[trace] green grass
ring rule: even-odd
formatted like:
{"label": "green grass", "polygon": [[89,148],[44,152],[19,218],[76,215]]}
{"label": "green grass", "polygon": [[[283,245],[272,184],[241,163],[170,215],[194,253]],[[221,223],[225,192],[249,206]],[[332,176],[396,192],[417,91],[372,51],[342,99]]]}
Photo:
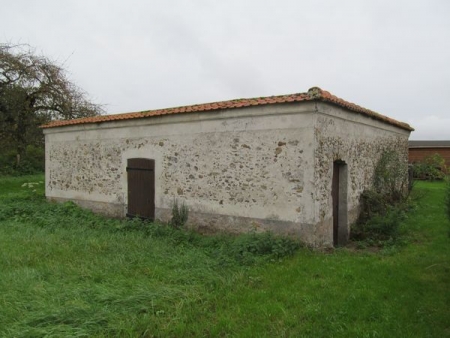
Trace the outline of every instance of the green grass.
{"label": "green grass", "polygon": [[[293,256],[283,257],[296,249],[292,243],[268,236],[249,235],[237,238],[226,236],[204,237],[188,232],[155,225],[106,219],[79,209],[70,203],[58,204],[47,203],[43,197],[43,184],[22,187],[23,183],[44,181],[42,176],[0,179],[0,336],[5,337],[212,337],[217,336],[264,337],[450,337],[450,269],[448,223],[444,211],[444,184],[421,182],[414,187],[423,197],[402,226],[405,245],[391,245],[377,252],[344,248],[332,251],[317,251],[301,248]],[[291,249],[284,251],[279,248],[284,245]]]}

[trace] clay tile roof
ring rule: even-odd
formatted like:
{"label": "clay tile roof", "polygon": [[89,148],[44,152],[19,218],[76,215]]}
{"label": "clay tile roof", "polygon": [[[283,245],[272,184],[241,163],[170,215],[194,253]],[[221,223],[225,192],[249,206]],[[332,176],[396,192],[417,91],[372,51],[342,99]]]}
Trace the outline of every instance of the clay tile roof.
{"label": "clay tile roof", "polygon": [[388,117],[337,97],[328,92],[323,90],[318,87],[312,87],[305,93],[245,99],[237,99],[233,100],[209,103],[178,107],[137,112],[109,115],[103,115],[92,117],[68,120],[56,120],[42,126],[42,128],[50,128],[75,125],[117,121],[151,117],[164,115],[206,111],[212,111],[228,109],[243,108],[253,106],[263,106],[273,104],[280,104],[292,102],[315,101],[319,101],[329,103],[366,116],[398,127],[410,131],[415,130],[407,124]]}

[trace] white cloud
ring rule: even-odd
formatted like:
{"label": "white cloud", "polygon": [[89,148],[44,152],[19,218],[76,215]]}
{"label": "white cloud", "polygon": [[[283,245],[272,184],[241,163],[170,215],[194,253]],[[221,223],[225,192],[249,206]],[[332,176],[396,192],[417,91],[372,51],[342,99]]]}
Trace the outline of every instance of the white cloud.
{"label": "white cloud", "polygon": [[416,140],[450,140],[450,117],[445,117],[433,115],[425,116],[412,119],[408,122],[416,129],[411,135],[411,139]]}

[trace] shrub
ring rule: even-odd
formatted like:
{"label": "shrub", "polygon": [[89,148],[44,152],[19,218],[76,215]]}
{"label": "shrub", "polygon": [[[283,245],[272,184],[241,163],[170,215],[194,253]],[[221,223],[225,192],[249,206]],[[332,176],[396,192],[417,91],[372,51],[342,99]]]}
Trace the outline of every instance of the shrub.
{"label": "shrub", "polygon": [[404,199],[408,188],[408,169],[406,161],[402,160],[399,153],[393,150],[385,150],[382,154],[375,167],[373,181],[373,188],[376,193],[381,194],[386,201],[392,203],[398,202]]}
{"label": "shrub", "polygon": [[188,208],[184,202],[182,202],[180,206],[177,200],[175,198],[172,204],[172,218],[170,222],[170,225],[175,228],[179,228],[183,227],[186,223],[188,219],[188,215],[189,211]]}
{"label": "shrub", "polygon": [[413,172],[414,178],[434,181],[435,180],[440,180],[444,179],[447,172],[447,168],[445,164],[445,160],[440,154],[436,153],[426,157],[420,162],[413,164]]}
{"label": "shrub", "polygon": [[402,209],[394,206],[395,207],[389,207],[382,213],[373,214],[367,221],[361,223],[353,235],[353,238],[359,240],[385,241],[394,240],[399,237],[399,230],[401,222],[405,219],[405,214]]}
{"label": "shrub", "polygon": [[404,218],[408,199],[408,185],[407,165],[400,157],[398,153],[393,151],[385,151],[380,158],[374,170],[373,185],[372,189],[364,190],[360,197],[360,213],[357,221],[352,227],[351,234],[351,238],[355,240],[384,241],[388,241],[397,239],[401,222]]}
{"label": "shrub", "polygon": [[375,216],[386,212],[388,206],[388,202],[386,201],[385,196],[375,191],[371,190],[364,190],[360,197],[360,209],[359,222],[364,223],[371,219],[371,218]]}
{"label": "shrub", "polygon": [[35,174],[44,172],[45,168],[45,152],[43,147],[39,147],[28,145],[23,156],[22,155],[18,162],[17,156],[17,152],[14,150],[5,150],[0,153],[0,174],[5,175],[12,175],[16,176],[21,175]]}
{"label": "shrub", "polygon": [[[445,197],[445,207],[446,215],[450,223],[450,176],[447,176],[446,180]],[[448,234],[450,238],[450,228]]]}

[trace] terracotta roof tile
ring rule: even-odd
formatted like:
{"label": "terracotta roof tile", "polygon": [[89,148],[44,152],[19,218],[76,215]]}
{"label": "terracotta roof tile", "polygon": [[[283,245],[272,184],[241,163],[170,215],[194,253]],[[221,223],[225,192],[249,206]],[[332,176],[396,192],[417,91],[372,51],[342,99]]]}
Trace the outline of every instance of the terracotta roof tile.
{"label": "terracotta roof tile", "polygon": [[51,128],[74,125],[87,124],[144,118],[165,115],[205,111],[211,111],[227,109],[243,108],[252,106],[287,103],[291,102],[314,101],[320,101],[329,103],[369,117],[401,128],[410,131],[415,130],[407,124],[388,117],[337,97],[328,92],[317,87],[309,88],[308,93],[304,93],[245,99],[237,99],[233,100],[209,103],[178,107],[137,112],[127,113],[112,115],[105,115],[69,120],[57,120],[41,126],[43,128]]}

